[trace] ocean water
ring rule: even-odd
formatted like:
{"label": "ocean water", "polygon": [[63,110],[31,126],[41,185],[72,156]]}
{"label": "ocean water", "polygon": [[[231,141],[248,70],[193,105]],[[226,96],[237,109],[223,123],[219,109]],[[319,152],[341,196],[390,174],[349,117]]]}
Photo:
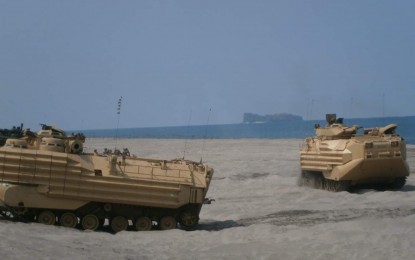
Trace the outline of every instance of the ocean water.
{"label": "ocean water", "polygon": [[[245,124],[228,124],[220,125],[159,127],[133,128],[117,129],[81,130],[87,137],[102,137],[106,138],[110,137],[131,138],[192,139],[229,139],[252,138],[280,139],[295,138],[305,138],[314,135],[314,124],[326,125],[325,120],[308,120],[306,121],[300,121],[269,123]],[[395,117],[344,119],[344,125],[358,125],[364,128],[377,127],[381,127],[391,123],[399,125],[397,131],[410,144],[415,144],[415,116],[410,116],[406,117]]]}

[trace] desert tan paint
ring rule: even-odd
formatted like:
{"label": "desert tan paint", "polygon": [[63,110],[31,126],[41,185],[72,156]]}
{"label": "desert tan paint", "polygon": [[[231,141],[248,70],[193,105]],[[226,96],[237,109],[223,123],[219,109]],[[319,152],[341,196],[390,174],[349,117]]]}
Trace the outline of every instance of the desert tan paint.
{"label": "desert tan paint", "polygon": [[[118,203],[131,205],[170,208],[178,208],[189,203],[202,204],[205,198],[213,173],[213,169],[204,164],[180,160],[171,161],[139,158],[132,156],[94,154],[58,152],[50,143],[54,143],[54,138],[47,137],[50,145],[41,150],[39,143],[34,142],[30,145],[24,145],[21,140],[8,142],[9,146],[0,147],[0,183],[0,200],[8,206],[13,207],[23,206],[30,208],[75,209],[91,201],[107,203]],[[16,143],[19,145],[10,145],[10,143]]]}
{"label": "desert tan paint", "polygon": [[325,179],[337,181],[350,181],[352,185],[371,183],[389,183],[399,178],[405,177],[409,175],[409,169],[406,159],[406,145],[404,139],[395,133],[396,125],[392,124],[385,127],[366,129],[364,135],[356,135],[358,126],[346,127],[342,123],[334,122],[336,119],[335,115],[328,115],[328,120],[329,124],[325,127],[316,126],[316,136],[305,140],[304,144],[301,150],[301,157],[300,164],[303,172],[311,172],[322,173]]}

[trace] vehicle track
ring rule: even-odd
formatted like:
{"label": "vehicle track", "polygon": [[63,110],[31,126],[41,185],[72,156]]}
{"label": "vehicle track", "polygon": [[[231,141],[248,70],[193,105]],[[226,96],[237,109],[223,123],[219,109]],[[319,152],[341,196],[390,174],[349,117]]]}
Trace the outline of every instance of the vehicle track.
{"label": "vehicle track", "polygon": [[[415,214],[415,208],[410,208],[398,207],[396,208],[374,208],[352,209],[328,210],[324,211],[314,210],[286,210],[273,213],[262,216],[247,218],[236,220],[227,220],[223,221],[207,220],[203,221],[197,226],[195,230],[215,231],[219,231],[230,228],[250,226],[256,224],[269,224],[277,226],[312,226],[325,223],[334,223],[359,219],[370,217],[379,218],[396,218],[409,216]],[[0,215],[0,222],[11,221],[5,217]]]}

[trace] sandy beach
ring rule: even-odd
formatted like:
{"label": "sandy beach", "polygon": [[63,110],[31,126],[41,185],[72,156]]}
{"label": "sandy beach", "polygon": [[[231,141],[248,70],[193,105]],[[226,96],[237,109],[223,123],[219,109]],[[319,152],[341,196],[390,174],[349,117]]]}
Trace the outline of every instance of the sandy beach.
{"label": "sandy beach", "polygon": [[115,234],[104,232],[92,232],[53,226],[46,226],[35,223],[18,223],[0,220],[2,259],[364,259],[412,259],[415,254],[415,174],[415,145],[408,145],[408,163],[412,171],[402,191],[378,191],[367,189],[352,193],[344,192],[335,193],[296,186],[299,169],[299,150],[303,141],[298,139],[179,140],[159,139],[88,139],[86,145],[87,149],[129,148],[131,153],[144,158],[171,159],[184,157],[189,160],[202,161],[216,169],[208,197],[216,200],[210,205],[205,205],[202,210],[200,224],[195,232],[179,230],[140,232],[126,231]]}

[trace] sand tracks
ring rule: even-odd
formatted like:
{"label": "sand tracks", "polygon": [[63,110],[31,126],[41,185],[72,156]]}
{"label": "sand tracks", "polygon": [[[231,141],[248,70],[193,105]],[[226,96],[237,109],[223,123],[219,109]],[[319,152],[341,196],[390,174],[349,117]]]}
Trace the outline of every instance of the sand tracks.
{"label": "sand tracks", "polygon": [[234,221],[233,220],[219,221],[209,221],[201,223],[198,229],[210,231],[217,231],[229,228],[254,225],[255,224],[270,224],[278,226],[310,226],[327,223],[333,223],[358,219],[363,218],[396,218],[409,216],[415,214],[415,208],[407,208],[399,207],[397,208],[374,208],[352,209],[328,210],[324,211],[312,210],[291,210],[281,211],[263,216],[242,219]]}
{"label": "sand tracks", "polygon": [[415,208],[366,208],[362,209],[355,209],[333,210],[324,211],[302,210],[294,210],[282,211],[270,214],[263,217],[242,219],[237,222],[244,226],[255,224],[264,223],[280,226],[294,225],[301,226],[308,226],[326,223],[332,223],[353,220],[366,217],[383,218],[390,218],[403,217],[415,214]]}

